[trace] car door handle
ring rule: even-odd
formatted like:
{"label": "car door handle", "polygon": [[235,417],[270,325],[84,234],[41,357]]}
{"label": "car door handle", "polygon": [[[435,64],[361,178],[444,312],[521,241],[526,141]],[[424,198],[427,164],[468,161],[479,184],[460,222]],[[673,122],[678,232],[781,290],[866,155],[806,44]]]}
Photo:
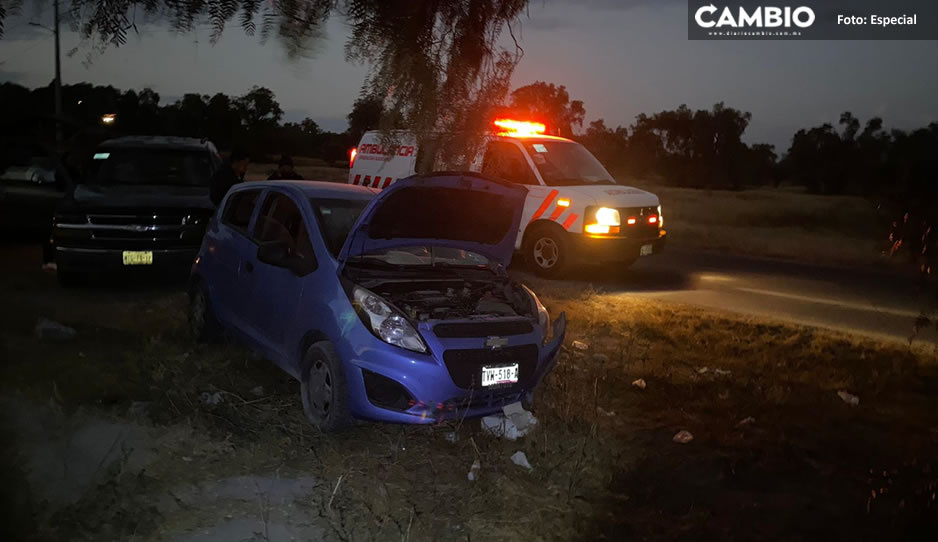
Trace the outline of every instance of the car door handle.
{"label": "car door handle", "polygon": [[254,266],[252,262],[246,262],[245,267],[246,272],[250,273],[253,272],[254,268]]}

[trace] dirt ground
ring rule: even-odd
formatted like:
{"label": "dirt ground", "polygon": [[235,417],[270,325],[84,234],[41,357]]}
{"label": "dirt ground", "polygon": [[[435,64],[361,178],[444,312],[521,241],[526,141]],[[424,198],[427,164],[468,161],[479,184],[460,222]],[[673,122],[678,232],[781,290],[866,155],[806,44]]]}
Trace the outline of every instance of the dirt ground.
{"label": "dirt ground", "polygon": [[[0,451],[4,540],[136,540],[141,541],[320,540],[938,540],[938,354],[932,349],[869,341],[823,331],[635,299],[569,282],[545,282],[517,273],[538,292],[554,316],[565,310],[571,323],[561,361],[537,394],[537,430],[516,442],[487,436],[473,420],[447,420],[425,427],[361,424],[339,435],[321,435],[304,421],[296,384],[269,363],[234,345],[195,346],[185,331],[185,297],[178,283],[143,275],[116,280],[106,277],[81,289],[61,290],[53,275],[36,270],[34,249],[0,247],[0,299],[0,401],[3,405]],[[75,328],[78,336],[65,342],[37,339],[33,329],[41,316]],[[533,467],[529,473],[508,459],[523,450]],[[478,481],[466,479],[474,459],[482,464]],[[672,440],[679,431],[689,431],[694,439],[683,445]],[[860,399],[852,406],[837,394],[843,390]]]}

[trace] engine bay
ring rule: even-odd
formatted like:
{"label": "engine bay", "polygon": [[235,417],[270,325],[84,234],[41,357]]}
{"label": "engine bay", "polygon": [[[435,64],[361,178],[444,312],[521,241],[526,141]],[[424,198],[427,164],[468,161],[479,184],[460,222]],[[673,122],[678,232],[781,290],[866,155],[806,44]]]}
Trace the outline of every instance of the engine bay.
{"label": "engine bay", "polygon": [[452,319],[465,319],[519,316],[536,317],[530,297],[519,283],[503,278],[483,280],[461,280],[457,279],[404,281],[385,281],[371,287],[372,291],[394,305],[413,321]]}

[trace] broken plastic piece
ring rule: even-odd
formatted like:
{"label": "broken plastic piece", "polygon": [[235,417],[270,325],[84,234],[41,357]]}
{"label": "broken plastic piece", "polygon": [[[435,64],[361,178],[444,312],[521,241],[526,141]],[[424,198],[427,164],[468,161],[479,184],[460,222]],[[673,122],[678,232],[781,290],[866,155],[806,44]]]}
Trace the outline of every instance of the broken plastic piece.
{"label": "broken plastic piece", "polygon": [[672,440],[677,443],[684,444],[691,442],[694,438],[692,434],[689,431],[683,430],[674,435]]}
{"label": "broken plastic piece", "polygon": [[837,392],[838,396],[846,403],[852,406],[858,406],[860,401],[859,397],[850,393],[842,390]]}
{"label": "broken plastic piece", "polygon": [[474,481],[478,479],[481,467],[481,462],[477,459],[472,464],[467,476],[469,481]]}
{"label": "broken plastic piece", "polygon": [[584,351],[589,349],[589,345],[587,343],[577,340],[572,341],[572,345],[575,349],[579,350]]}
{"label": "broken plastic piece", "polygon": [[640,378],[638,379],[637,379],[632,382],[632,386],[636,387],[643,390],[646,389],[647,385],[644,379]]}
{"label": "broken plastic piece", "polygon": [[515,464],[530,471],[533,469],[527,458],[525,453],[522,451],[517,451],[511,457],[511,461]]}

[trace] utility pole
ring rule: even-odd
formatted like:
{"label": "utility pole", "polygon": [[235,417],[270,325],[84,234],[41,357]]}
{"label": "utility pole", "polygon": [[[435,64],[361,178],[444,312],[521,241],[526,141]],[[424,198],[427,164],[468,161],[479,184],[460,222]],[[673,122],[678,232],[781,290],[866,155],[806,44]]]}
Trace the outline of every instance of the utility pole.
{"label": "utility pole", "polygon": [[59,154],[63,151],[62,106],[61,72],[60,63],[60,37],[59,4],[59,0],[54,0],[54,30],[55,64],[54,96],[55,104],[55,126],[56,150]]}

